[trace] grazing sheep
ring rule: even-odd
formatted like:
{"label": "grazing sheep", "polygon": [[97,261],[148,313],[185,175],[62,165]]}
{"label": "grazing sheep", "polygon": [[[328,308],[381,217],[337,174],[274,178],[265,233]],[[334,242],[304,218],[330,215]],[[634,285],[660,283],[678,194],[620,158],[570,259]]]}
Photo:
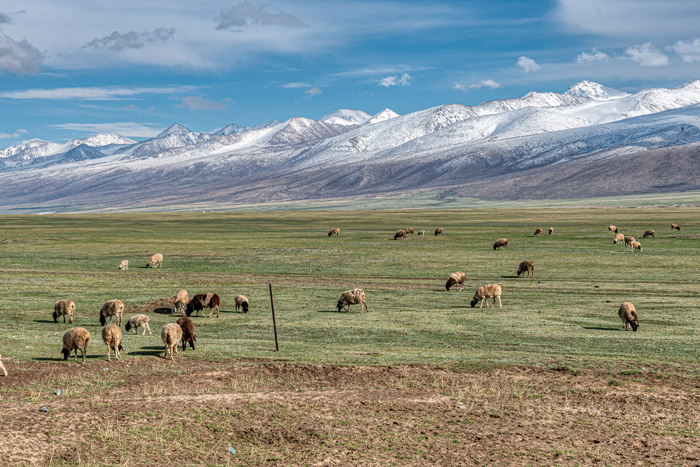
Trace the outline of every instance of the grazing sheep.
{"label": "grazing sheep", "polygon": [[175,324],[179,325],[182,331],[182,343],[183,351],[187,350],[186,349],[186,344],[189,343],[192,349],[195,350],[194,342],[196,342],[195,329],[194,323],[190,318],[186,317],[180,317]]}
{"label": "grazing sheep", "polygon": [[62,351],[65,361],[69,358],[71,351],[75,351],[75,359],[77,362],[77,351],[80,350],[82,354],[82,363],[85,363],[87,348],[91,339],[90,333],[84,328],[79,327],[69,329],[62,337],[63,347]]}
{"label": "grazing sheep", "polygon": [[128,270],[128,266],[129,262],[128,260],[122,260],[119,265],[118,268],[120,270]]}
{"label": "grazing sheep", "polygon": [[625,238],[626,237],[622,234],[615,234],[614,241],[613,239],[613,244],[623,243]]}
{"label": "grazing sheep", "polygon": [[8,373],[1,360],[1,354],[0,357],[0,370],[5,377],[8,376]]}
{"label": "grazing sheep", "polygon": [[541,228],[537,228],[534,233],[534,236],[542,236],[543,234],[543,230]]}
{"label": "grazing sheep", "polygon": [[333,235],[339,236],[340,230],[339,228],[334,228],[330,230],[328,234],[329,237]]}
{"label": "grazing sheep", "polygon": [[651,230],[646,230],[643,235],[643,238],[647,238],[648,236],[652,236],[650,237],[655,238],[655,231],[650,229]]}
{"label": "grazing sheep", "polygon": [[406,233],[407,234],[414,234],[414,228],[407,228],[405,229]]}
{"label": "grazing sheep", "polygon": [[150,318],[146,315],[142,314],[138,314],[131,317],[127,322],[124,329],[128,332],[133,329],[133,334],[138,334],[138,327],[142,327],[144,336],[147,330],[150,336],[152,333],[149,323]]}
{"label": "grazing sheep", "polygon": [[242,295],[238,295],[234,297],[235,303],[235,310],[237,313],[240,307],[244,313],[247,313],[249,308],[249,302],[248,298]]}
{"label": "grazing sheep", "polygon": [[423,235],[425,234],[425,230],[419,230],[417,233],[418,236]]}
{"label": "grazing sheep", "polygon": [[73,324],[73,316],[76,306],[74,301],[65,299],[63,300],[55,301],[53,316],[54,322],[57,323],[58,321],[58,317],[62,316],[65,324],[66,315],[70,316],[69,317],[69,324]]}
{"label": "grazing sheep", "polygon": [[508,244],[508,240],[504,238],[500,238],[494,243],[493,248],[495,250],[500,249],[498,248],[503,248],[507,250]]}
{"label": "grazing sheep", "polygon": [[159,253],[150,256],[146,266],[148,268],[156,268],[160,265],[161,269],[162,267],[163,259],[163,255]]}
{"label": "grazing sheep", "polygon": [[444,229],[442,228],[437,228],[435,231],[435,236],[440,235],[442,235],[444,233]]}
{"label": "grazing sheep", "polygon": [[474,308],[477,302],[480,302],[480,307],[481,309],[485,300],[487,304],[487,309],[489,305],[487,301],[488,297],[493,299],[493,306],[495,307],[496,300],[498,300],[499,308],[501,308],[501,300],[500,298],[502,290],[501,286],[497,284],[489,284],[478,288],[471,302],[471,307]]}
{"label": "grazing sheep", "polygon": [[680,231],[680,226],[677,224],[672,223],[671,225],[671,229],[674,230],[674,229]]}
{"label": "grazing sheep", "polygon": [[401,239],[405,239],[406,237],[406,231],[404,230],[398,230],[395,235],[394,238],[394,240]]}
{"label": "grazing sheep", "polygon": [[100,316],[100,324],[104,326],[106,323],[106,318],[109,318],[111,324],[113,315],[117,317],[117,325],[121,325],[122,319],[122,315],[124,310],[124,306],[123,302],[117,299],[113,299],[108,301],[104,303],[101,309]]}
{"label": "grazing sheep", "polygon": [[161,338],[165,346],[165,353],[164,358],[168,359],[167,358],[170,353],[170,359],[173,359],[173,352],[178,353],[177,347],[179,343],[182,338],[182,328],[178,324],[174,323],[170,323],[163,326],[161,332]]}
{"label": "grazing sheep", "polygon": [[340,313],[345,306],[345,312],[349,311],[350,305],[359,304],[361,305],[360,309],[360,313],[362,313],[363,306],[368,313],[369,309],[365,300],[365,295],[362,289],[355,288],[355,289],[343,292],[338,300],[337,304],[337,308]]}
{"label": "grazing sheep", "polygon": [[461,272],[453,272],[449,277],[446,283],[446,290],[449,291],[453,285],[460,284],[460,291],[463,290],[466,277],[465,273]]}
{"label": "grazing sheep", "polygon": [[549,235],[553,235],[554,230],[553,227],[550,227],[549,230]]}
{"label": "grazing sheep", "polygon": [[613,233],[618,233],[618,230],[616,226],[614,225],[609,225],[608,230]]}
{"label": "grazing sheep", "polygon": [[181,289],[177,294],[174,299],[174,303],[171,310],[171,314],[180,313],[185,313],[186,306],[189,301],[189,296],[187,290]]}
{"label": "grazing sheep", "polygon": [[102,330],[102,338],[103,342],[107,345],[108,351],[107,357],[107,361],[110,361],[110,357],[111,351],[113,348],[117,361],[120,357],[120,351],[123,350],[121,343],[122,335],[120,328],[116,325],[112,324],[107,324]]}
{"label": "grazing sheep", "polygon": [[635,238],[631,236],[624,236],[624,240],[625,246],[628,246],[630,243],[635,241]]}
{"label": "grazing sheep", "polygon": [[639,325],[638,323],[638,319],[635,308],[633,304],[629,302],[624,302],[619,306],[618,314],[624,324],[624,329],[628,330],[631,325],[633,331],[636,332]]}
{"label": "grazing sheep", "polygon": [[205,306],[210,308],[210,314],[206,317],[211,317],[214,308],[217,308],[217,319],[220,315],[220,299],[218,295],[214,293],[209,293],[205,294],[197,294],[191,299],[186,308],[186,316],[191,316],[192,312],[195,311],[197,316],[201,310],[202,312],[202,318],[204,315],[204,308]]}
{"label": "grazing sheep", "polygon": [[640,243],[636,241],[632,241],[634,242],[630,242],[630,251],[634,251],[636,250],[640,252],[642,252],[642,247]]}
{"label": "grazing sheep", "polygon": [[520,277],[522,273],[523,274],[527,273],[528,278],[529,277],[531,273],[534,279],[534,275],[535,269],[533,261],[531,261],[527,260],[520,263],[517,270],[517,276]]}

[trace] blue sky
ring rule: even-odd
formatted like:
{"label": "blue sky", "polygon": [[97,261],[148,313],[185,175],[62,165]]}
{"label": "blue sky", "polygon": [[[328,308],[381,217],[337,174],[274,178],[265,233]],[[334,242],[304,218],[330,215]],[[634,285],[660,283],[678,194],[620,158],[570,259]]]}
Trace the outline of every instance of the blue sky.
{"label": "blue sky", "polygon": [[152,136],[176,121],[195,131],[210,132],[230,124],[252,125],[273,119],[282,121],[292,117],[319,118],[339,108],[361,109],[373,115],[387,107],[401,114],[449,103],[475,105],[488,100],[519,97],[530,91],[562,91],[584,79],[632,92],[649,87],[676,87],[700,76],[700,3],[685,0],[425,1],[368,1],[318,0],[273,1],[88,0],[4,0],[0,5],[0,149],[34,138],[60,142],[99,133],[116,133],[140,139]]}

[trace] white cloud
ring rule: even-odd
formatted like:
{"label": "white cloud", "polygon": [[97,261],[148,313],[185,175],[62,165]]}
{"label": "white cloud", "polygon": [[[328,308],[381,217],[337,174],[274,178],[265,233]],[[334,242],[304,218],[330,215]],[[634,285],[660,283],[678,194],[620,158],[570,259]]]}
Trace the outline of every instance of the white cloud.
{"label": "white cloud", "polygon": [[220,102],[205,99],[198,96],[186,96],[181,98],[182,104],[176,105],[177,107],[184,108],[191,110],[225,110],[228,104],[235,104],[231,99],[227,98]]}
{"label": "white cloud", "polygon": [[39,72],[43,57],[40,51],[31,45],[25,40],[18,42],[0,31],[0,71],[4,70],[19,74],[35,74]]}
{"label": "white cloud", "polygon": [[26,134],[28,130],[20,129],[19,129],[14,132],[10,134],[11,133],[0,133],[0,139],[15,138],[19,138],[22,134]]}
{"label": "white cloud", "polygon": [[311,87],[312,86],[308,83],[298,82],[291,82],[293,83],[289,83],[281,85],[282,88],[294,89]]}
{"label": "white cloud", "polygon": [[670,63],[669,58],[650,43],[646,41],[646,43],[627,48],[625,52],[625,55],[635,62],[642,66],[647,67],[667,66]]}
{"label": "white cloud", "polygon": [[69,123],[51,126],[54,128],[80,132],[88,134],[96,134],[100,133],[107,134],[118,134],[129,137],[154,137],[164,129],[158,124],[145,124],[133,122],[114,122],[112,123],[96,123],[92,124],[74,123]]}
{"label": "white cloud", "polygon": [[322,94],[322,90],[320,88],[316,87],[315,87],[305,91],[306,96],[309,98],[311,98],[317,95],[318,95]]}
{"label": "white cloud", "polygon": [[501,88],[500,84],[491,79],[487,79],[476,83],[469,84],[455,83],[452,89],[463,91],[468,91],[474,89],[478,89],[486,87],[493,89]]}
{"label": "white cloud", "polygon": [[0,92],[0,99],[4,99],[65,100],[69,99],[82,100],[114,100],[146,94],[175,94],[189,92],[195,89],[193,86],[167,86],[165,87],[144,88],[104,87],[81,87],[65,88],[43,89],[33,89],[22,91],[14,91]]}
{"label": "white cloud", "polygon": [[114,51],[122,51],[128,49],[139,49],[144,47],[147,43],[162,42],[166,42],[174,36],[177,31],[173,28],[168,28],[162,27],[152,31],[145,31],[141,33],[133,31],[124,34],[114,31],[111,35],[94,39],[82,48],[108,49]]}
{"label": "white cloud", "polygon": [[525,56],[521,56],[518,60],[517,65],[523,69],[526,73],[540,70],[541,68],[534,59]]}
{"label": "white cloud", "polygon": [[595,48],[590,52],[592,53],[583,52],[576,58],[576,62],[581,63],[589,62],[606,61],[610,59],[610,58],[606,53],[602,52]]}
{"label": "white cloud", "polygon": [[410,82],[412,78],[408,73],[404,73],[400,76],[389,76],[382,78],[378,84],[378,86],[388,87],[395,86],[400,86],[405,87],[410,86]]}
{"label": "white cloud", "polygon": [[309,26],[298,18],[290,14],[283,11],[276,13],[267,13],[263,11],[268,5],[264,5],[257,9],[247,2],[239,4],[227,11],[222,11],[216,19],[217,23],[216,29],[237,32],[242,32],[245,26],[252,25],[275,26],[295,27],[297,28]]}
{"label": "white cloud", "polygon": [[700,38],[696,38],[692,41],[684,41],[680,40],[674,45],[669,47],[670,50],[672,50],[681,56],[682,60],[687,63],[696,62],[700,61]]}

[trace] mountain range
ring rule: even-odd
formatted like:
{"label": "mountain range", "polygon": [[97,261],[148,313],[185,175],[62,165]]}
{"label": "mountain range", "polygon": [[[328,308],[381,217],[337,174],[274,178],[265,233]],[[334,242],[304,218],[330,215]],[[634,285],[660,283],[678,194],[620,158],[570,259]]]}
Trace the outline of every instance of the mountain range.
{"label": "mountain range", "polygon": [[458,196],[488,199],[553,199],[692,190],[700,189],[700,79],[673,89],[646,89],[632,94],[587,81],[579,82],[562,94],[531,92],[520,98],[490,101],[476,106],[448,104],[399,116],[388,108],[374,116],[361,110],[340,109],[317,120],[296,117],[280,123],[274,120],[248,127],[231,124],[211,133],[198,133],[176,123],[151,139],[137,141],[117,135],[97,135],[64,143],[30,140],[0,151],[0,207],[43,205],[64,211],[78,205],[117,209],[148,206],[248,203],[410,193],[419,190],[449,190]]}

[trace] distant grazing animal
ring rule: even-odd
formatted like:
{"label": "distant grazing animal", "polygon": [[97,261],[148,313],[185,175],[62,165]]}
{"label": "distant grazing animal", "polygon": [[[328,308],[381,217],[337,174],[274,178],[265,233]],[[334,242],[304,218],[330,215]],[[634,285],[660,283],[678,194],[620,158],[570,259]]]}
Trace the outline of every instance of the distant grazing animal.
{"label": "distant grazing animal", "polygon": [[369,309],[365,300],[365,295],[362,289],[355,288],[355,289],[343,292],[338,300],[337,304],[337,308],[340,313],[345,306],[345,312],[349,311],[350,305],[359,304],[361,305],[360,309],[360,313],[362,313],[363,306],[368,313]]}
{"label": "distant grazing animal", "polygon": [[624,236],[624,240],[625,246],[628,246],[630,243],[635,241],[635,238],[631,236]]}
{"label": "distant grazing animal", "polygon": [[120,270],[128,270],[128,266],[129,262],[128,260],[122,260],[119,265],[118,268]]}
{"label": "distant grazing animal", "polygon": [[549,235],[552,235],[554,231],[553,227],[550,227],[549,230]]}
{"label": "distant grazing animal", "polygon": [[442,228],[437,228],[435,231],[435,236],[440,235],[442,235],[444,233],[444,229]]}
{"label": "distant grazing animal", "polygon": [[220,314],[220,299],[218,295],[214,293],[208,293],[206,294],[197,294],[191,299],[186,308],[186,314],[189,318],[194,310],[198,316],[200,311],[202,311],[202,318],[204,315],[204,307],[210,307],[210,314],[206,317],[211,317],[214,307],[217,311],[217,319]]}
{"label": "distant grazing animal", "polygon": [[497,239],[493,246],[493,249],[496,250],[502,248],[507,249],[508,245],[508,240],[504,238],[499,238],[501,239]]}
{"label": "distant grazing animal", "polygon": [[182,343],[183,351],[187,350],[186,349],[186,344],[189,343],[192,349],[195,350],[194,342],[196,342],[195,329],[194,323],[190,318],[186,317],[180,317],[176,322],[180,327],[182,331]]}
{"label": "distant grazing animal", "polygon": [[235,310],[237,313],[240,307],[244,313],[247,313],[249,308],[249,302],[248,298],[242,295],[238,295],[234,297],[235,305]]}
{"label": "distant grazing animal", "polygon": [[142,314],[138,314],[131,317],[127,322],[124,329],[128,332],[133,329],[133,334],[138,334],[138,327],[142,327],[144,336],[147,330],[151,336],[152,332],[149,323],[150,318],[146,315]]}
{"label": "distant grazing animal", "polygon": [[524,275],[526,272],[528,277],[529,277],[531,273],[533,278],[534,276],[535,269],[533,261],[531,261],[527,260],[520,263],[517,270],[517,276],[520,277],[522,273]]}
{"label": "distant grazing animal", "polygon": [[107,345],[108,351],[107,357],[107,361],[110,361],[111,351],[113,348],[117,361],[120,357],[120,351],[124,349],[121,344],[122,334],[120,329],[117,325],[109,323],[102,330],[102,336],[103,342]]}
{"label": "distant grazing animal", "polygon": [[339,236],[340,232],[340,229],[338,228],[334,228],[330,230],[328,234],[329,237],[333,235]]}
{"label": "distant grazing animal", "polygon": [[72,324],[73,322],[73,316],[76,306],[74,301],[65,299],[63,300],[59,300],[55,302],[53,315],[54,322],[58,323],[58,317],[63,316],[63,321],[65,324],[66,315],[70,316],[69,317],[69,323]]}
{"label": "distant grazing animal", "polygon": [[648,238],[646,237],[650,236],[653,238],[655,238],[655,231],[653,230],[646,230],[643,235],[643,238]]}
{"label": "distant grazing animal", "polygon": [[543,234],[543,230],[541,228],[537,228],[534,233],[534,236],[542,236]]}
{"label": "distant grazing animal", "polygon": [[163,258],[163,255],[159,253],[150,256],[146,266],[148,268],[157,268],[159,265],[162,269]]}
{"label": "distant grazing animal", "polygon": [[618,233],[618,231],[617,227],[613,225],[609,225],[608,230],[613,233]]}
{"label": "distant grazing animal", "polygon": [[417,233],[418,236],[423,235],[425,234],[425,230],[419,230]]}
{"label": "distant grazing animal", "polygon": [[8,376],[8,373],[5,367],[2,362],[1,358],[1,354],[0,356],[0,371],[2,372],[3,376]]}
{"label": "distant grazing animal", "polygon": [[404,230],[398,230],[395,235],[394,238],[394,240],[401,239],[405,239],[406,237],[406,231]]}
{"label": "distant grazing animal", "polygon": [[489,284],[478,288],[471,302],[471,307],[474,308],[477,302],[480,302],[480,307],[481,309],[485,300],[487,304],[487,309],[489,306],[487,299],[492,297],[493,301],[494,308],[497,299],[501,309],[501,300],[500,298],[502,290],[501,286],[497,284]]}
{"label": "distant grazing animal", "polygon": [[161,338],[165,346],[165,353],[164,358],[168,359],[168,354],[170,354],[170,359],[173,359],[173,353],[178,353],[177,347],[179,343],[182,338],[182,329],[178,324],[174,323],[170,323],[163,326],[161,330]]}
{"label": "distant grazing animal", "polygon": [[188,293],[185,289],[181,289],[177,294],[174,299],[173,305],[171,309],[171,314],[180,313],[184,313],[186,309],[187,304],[189,301],[189,297]]}
{"label": "distant grazing animal", "polygon": [[82,363],[85,363],[87,349],[91,339],[90,333],[84,328],[78,327],[69,329],[62,337],[63,347],[62,351],[65,361],[69,358],[71,351],[75,351],[75,359],[77,362],[77,353],[79,349],[82,354]]}
{"label": "distant grazing animal", "polygon": [[414,228],[407,228],[405,229],[406,233],[407,234],[414,234]]}
{"label": "distant grazing animal", "polygon": [[636,332],[639,325],[638,320],[637,314],[635,308],[633,304],[629,302],[623,302],[620,306],[618,312],[619,317],[623,321],[625,330],[628,330],[631,325],[633,331]]}
{"label": "distant grazing animal", "polygon": [[446,283],[446,290],[449,291],[453,285],[460,284],[460,291],[464,289],[464,285],[466,278],[465,273],[461,272],[453,272],[449,277]]}
{"label": "distant grazing animal", "polygon": [[632,241],[634,242],[630,242],[630,250],[633,251],[638,250],[636,251],[642,252],[642,247],[640,243],[636,241]]}
{"label": "distant grazing animal", "polygon": [[117,325],[121,325],[122,320],[122,316],[124,309],[124,305],[122,301],[115,299],[114,300],[110,300],[104,303],[101,309],[100,316],[100,324],[104,326],[106,323],[106,318],[109,318],[111,324],[113,315],[117,317]]}
{"label": "distant grazing animal", "polygon": [[614,241],[613,239],[613,244],[623,243],[624,241],[625,236],[622,234],[615,234]]}
{"label": "distant grazing animal", "polygon": [[680,226],[677,224],[672,223],[671,225],[671,229],[674,230],[674,229],[680,231]]}

